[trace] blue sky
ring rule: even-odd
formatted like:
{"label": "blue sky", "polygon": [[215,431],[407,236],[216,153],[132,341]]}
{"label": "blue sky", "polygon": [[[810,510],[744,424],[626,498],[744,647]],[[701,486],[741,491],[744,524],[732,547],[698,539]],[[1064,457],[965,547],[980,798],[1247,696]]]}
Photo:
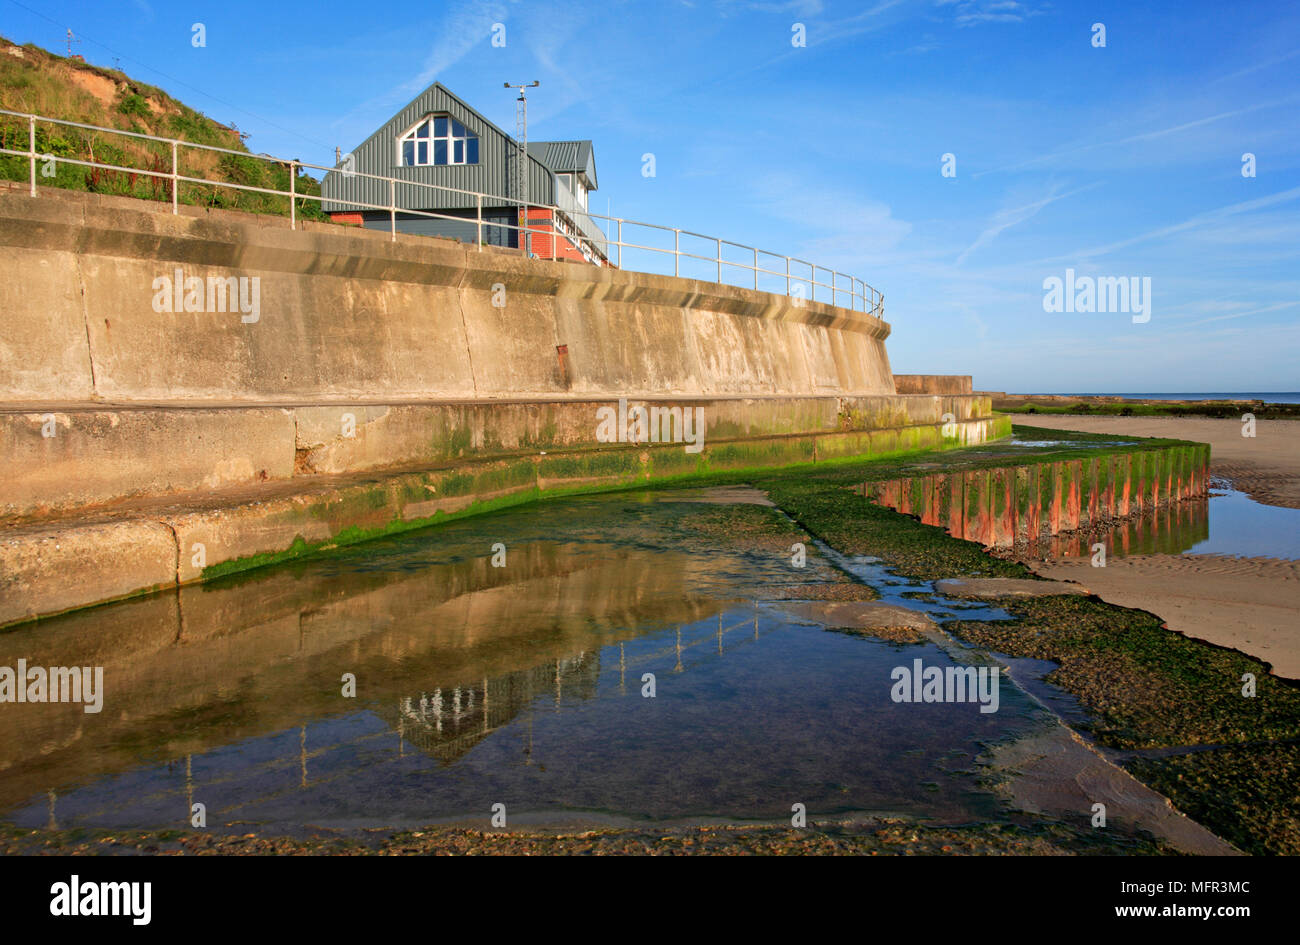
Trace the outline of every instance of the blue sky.
{"label": "blue sky", "polygon": [[[252,150],[325,164],[357,144],[427,85],[439,80],[510,133],[515,105],[503,82],[542,81],[530,98],[530,138],[592,138],[600,179],[592,210],[684,228],[798,256],[859,276],[885,294],[891,360],[898,373],[972,373],[981,389],[1020,391],[1292,391],[1300,382],[1300,4],[1191,2],[1158,4],[1013,0],[782,0],[402,3],[86,2],[0,0],[0,33],[60,51],[63,29],[71,25],[88,61],[122,69],[249,133]],[[1140,325],[1125,313],[1044,312],[1044,280],[1069,268],[1081,276],[1150,278],[1151,318]],[[206,48],[190,44],[195,22],[206,25]],[[1256,177],[1242,176],[1242,154],[1255,154]],[[505,23],[506,46],[492,46],[493,23]],[[943,154],[955,155],[956,177],[940,174]],[[1092,24],[1104,23],[1106,46],[1094,48]],[[656,176],[642,176],[644,153],[655,154]],[[806,28],[807,46],[791,45],[796,22]]]}

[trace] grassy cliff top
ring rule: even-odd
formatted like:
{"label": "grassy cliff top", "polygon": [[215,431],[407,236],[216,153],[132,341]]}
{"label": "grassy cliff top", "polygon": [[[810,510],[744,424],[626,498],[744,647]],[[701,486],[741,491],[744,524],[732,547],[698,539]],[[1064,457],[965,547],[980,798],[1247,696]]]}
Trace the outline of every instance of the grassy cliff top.
{"label": "grassy cliff top", "polygon": [[[226,154],[181,148],[179,172],[186,176],[286,191],[289,186],[289,166],[252,157],[235,126],[221,124],[151,85],[137,81],[119,70],[104,68],[48,52],[32,44],[20,46],[0,36],[0,108],[223,148],[241,154]],[[37,153],[155,172],[171,171],[170,146],[121,135],[37,122]],[[170,201],[171,181],[149,175],[37,160],[38,185]],[[287,215],[289,199],[202,184],[181,183],[177,197],[182,203]],[[0,147],[26,151],[30,137],[27,120],[0,115]],[[0,179],[26,181],[29,177],[29,161],[23,157],[0,155]],[[296,183],[297,193],[319,194],[319,181],[299,172]],[[322,219],[317,200],[299,200],[298,213],[308,218]]]}

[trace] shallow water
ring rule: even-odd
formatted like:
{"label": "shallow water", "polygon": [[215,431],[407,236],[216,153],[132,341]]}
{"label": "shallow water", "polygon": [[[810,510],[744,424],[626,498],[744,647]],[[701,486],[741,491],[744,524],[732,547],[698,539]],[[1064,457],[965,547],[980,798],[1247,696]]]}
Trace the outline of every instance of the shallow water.
{"label": "shallow water", "polygon": [[1217,485],[1212,489],[1208,501],[1209,535],[1188,549],[1188,554],[1217,554],[1247,556],[1262,556],[1291,559],[1300,558],[1300,510],[1259,503],[1241,492]]}
{"label": "shallow water", "polygon": [[[988,741],[1018,737],[1044,722],[1044,710],[1004,679],[997,713],[981,713],[976,703],[893,703],[891,671],[915,660],[946,668],[966,656],[942,640],[903,645],[839,631],[792,617],[778,605],[798,585],[858,579],[878,585],[883,597],[936,615],[999,616],[984,605],[902,599],[899,594],[927,588],[898,579],[870,559],[846,559],[810,544],[806,568],[792,568],[788,549],[761,550],[691,524],[707,507],[687,492],[606,495],[553,501],[369,544],[328,559],[288,565],[56,618],[0,636],[0,665],[104,665],[104,711],[92,716],[76,705],[9,705],[0,716],[0,811],[22,826],[187,826],[192,803],[206,804],[210,826],[232,823],[291,831],[307,825],[354,827],[416,825],[444,819],[486,823],[494,804],[543,823],[580,816],[661,819],[786,819],[797,802],[812,815],[861,810],[950,820],[997,819],[1002,804],[982,785],[977,758]],[[356,675],[356,698],[340,695],[345,672]],[[505,567],[490,565],[495,542],[507,546]],[[656,697],[641,694],[646,672],[655,676]]]}
{"label": "shallow water", "polygon": [[1149,554],[1204,554],[1271,557],[1287,559],[1300,559],[1300,510],[1269,505],[1257,502],[1241,492],[1216,484],[1207,498],[1190,499],[1117,524],[1100,535],[1064,535],[1048,540],[1051,557],[1091,556],[1091,545],[1097,542],[1105,543],[1108,555],[1115,557]]}
{"label": "shallow water", "polygon": [[[1081,440],[1060,439],[1048,440],[1025,439],[1014,433],[1011,438],[1005,442],[1007,446],[1036,450],[1049,449],[1083,449],[1094,448],[1098,449],[1114,447],[1136,445],[1136,440],[1099,440],[1095,439]],[[1001,446],[1004,441],[996,441]]]}

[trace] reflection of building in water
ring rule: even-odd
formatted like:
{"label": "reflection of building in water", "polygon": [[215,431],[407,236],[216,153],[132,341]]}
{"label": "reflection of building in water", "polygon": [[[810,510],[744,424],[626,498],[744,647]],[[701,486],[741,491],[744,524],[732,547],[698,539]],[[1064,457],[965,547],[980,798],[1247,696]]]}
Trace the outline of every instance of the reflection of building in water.
{"label": "reflection of building in water", "polygon": [[402,744],[409,744],[447,764],[456,761],[495,729],[511,722],[528,706],[545,696],[557,706],[566,698],[585,700],[596,697],[600,670],[599,651],[583,653],[470,684],[449,688],[441,687],[401,699],[397,705],[387,705],[377,709],[378,714],[396,729]]}

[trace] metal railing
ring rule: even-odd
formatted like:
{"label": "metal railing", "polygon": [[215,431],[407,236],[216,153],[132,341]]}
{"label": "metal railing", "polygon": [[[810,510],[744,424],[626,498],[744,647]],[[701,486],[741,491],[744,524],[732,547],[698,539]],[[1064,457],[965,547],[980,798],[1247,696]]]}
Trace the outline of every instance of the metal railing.
{"label": "metal railing", "polygon": [[[883,295],[860,278],[795,257],[683,229],[582,211],[583,221],[561,206],[530,202],[530,208],[551,211],[552,218],[542,223],[506,223],[482,217],[484,207],[515,206],[515,198],[264,155],[136,132],[0,109],[0,115],[25,119],[29,130],[27,151],[0,147],[1,154],[28,158],[31,195],[37,194],[37,162],[53,162],[127,173],[170,181],[172,213],[179,213],[179,184],[195,184],[288,198],[290,227],[297,228],[297,200],[312,200],[354,208],[388,212],[391,237],[396,241],[398,215],[455,221],[475,226],[477,248],[483,249],[485,228],[516,232],[526,253],[536,237],[548,237],[549,259],[559,258],[557,244],[562,240],[579,249],[585,244],[597,264],[605,263],[634,271],[655,272],[659,267],[639,266],[636,252],[671,257],[673,274],[733,286],[727,277],[740,272],[748,288],[792,296],[797,302],[817,301],[820,288],[832,304],[883,317]],[[170,146],[171,171],[123,166],[36,151],[36,128],[38,122],[133,138]],[[289,189],[280,190],[180,173],[181,148],[258,160],[289,169]],[[389,202],[382,204],[296,192],[297,172],[307,169],[386,182]],[[412,209],[397,203],[397,188],[422,188],[474,199],[475,217]],[[665,245],[670,234],[671,248],[623,238],[653,239],[639,234],[641,230],[661,235]],[[727,258],[723,249],[738,251],[742,258]],[[604,230],[588,223],[597,220],[607,221]],[[683,249],[683,237],[696,244]],[[567,224],[569,232],[555,223],[557,219]],[[775,260],[774,269],[760,263]]]}

